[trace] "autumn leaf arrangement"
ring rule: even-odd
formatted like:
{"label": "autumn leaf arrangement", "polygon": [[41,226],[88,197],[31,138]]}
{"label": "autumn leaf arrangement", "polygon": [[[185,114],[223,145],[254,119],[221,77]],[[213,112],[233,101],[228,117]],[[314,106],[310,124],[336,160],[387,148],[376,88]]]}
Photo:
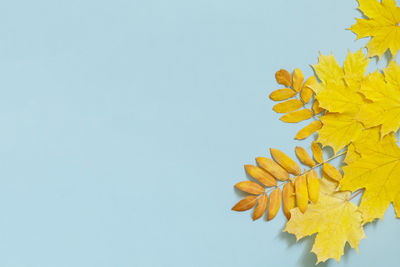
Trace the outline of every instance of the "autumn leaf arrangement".
{"label": "autumn leaf arrangement", "polygon": [[[231,208],[235,211],[245,211],[254,208],[252,219],[257,220],[265,216],[268,221],[273,219],[281,208],[288,221],[284,231],[295,235],[297,239],[316,234],[312,250],[317,256],[317,263],[333,258],[338,262],[343,254],[346,243],[358,251],[359,242],[365,237],[363,228],[366,224],[381,218],[392,203],[397,217],[400,217],[400,149],[395,136],[400,127],[400,67],[394,59],[400,48],[400,9],[394,0],[358,0],[360,10],[363,14],[350,29],[360,38],[370,38],[366,46],[367,54],[361,49],[355,53],[349,51],[342,67],[332,55],[320,55],[317,64],[312,65],[315,75],[305,79],[301,70],[296,69],[291,73],[286,70],[278,70],[275,75],[276,80],[283,88],[273,91],[269,96],[271,100],[278,102],[273,108],[275,112],[283,114],[279,120],[288,123],[295,123],[307,120],[313,121],[296,134],[295,139],[315,138],[311,145],[311,153],[299,146],[294,147],[297,160],[306,168],[302,170],[298,163],[279,149],[270,148],[270,156],[255,157],[256,164],[243,166],[251,179],[236,183],[235,187],[248,194]],[[367,67],[374,56],[379,61],[385,53],[390,58],[386,67],[367,74]],[[323,152],[327,146],[333,151],[333,156],[326,158]],[[341,161],[338,169],[329,162],[336,158]],[[358,204],[352,199],[361,194],[361,200]]]}

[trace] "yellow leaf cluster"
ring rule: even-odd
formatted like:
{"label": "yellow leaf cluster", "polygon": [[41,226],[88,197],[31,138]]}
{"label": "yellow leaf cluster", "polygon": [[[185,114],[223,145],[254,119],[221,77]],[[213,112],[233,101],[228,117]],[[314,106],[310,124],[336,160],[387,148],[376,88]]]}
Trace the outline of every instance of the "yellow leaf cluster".
{"label": "yellow leaf cluster", "polygon": [[[307,125],[296,134],[295,139],[302,140],[317,132],[317,140],[311,143],[311,156],[299,145],[294,150],[299,161],[309,169],[303,170],[298,163],[278,149],[271,149],[271,158],[261,157],[256,158],[258,166],[246,165],[246,171],[255,180],[238,182],[235,186],[248,194],[231,209],[238,211],[248,210],[254,207],[253,220],[257,220],[267,213],[267,220],[274,218],[283,203],[283,211],[288,220],[285,231],[296,235],[297,239],[316,234],[314,245],[312,250],[317,256],[319,262],[332,258],[340,260],[346,243],[357,250],[360,240],[365,237],[362,225],[381,218],[392,203],[397,217],[400,217],[400,148],[394,135],[400,128],[400,65],[393,59],[400,49],[400,9],[394,0],[358,0],[360,10],[365,17],[360,19],[350,28],[359,38],[370,37],[367,56],[360,50],[354,53],[349,51],[341,66],[333,55],[320,55],[317,64],[313,65],[315,75],[305,80],[302,70],[296,69],[291,73],[281,68],[275,75],[276,81],[285,87],[274,91],[269,95],[271,100],[281,102],[274,105],[273,110],[282,115],[280,120],[289,123],[295,123],[314,118],[315,120]],[[366,73],[371,57],[376,56],[380,59],[387,50],[393,57],[388,60],[388,65],[381,71]],[[345,154],[344,167],[337,169],[328,161]],[[327,147],[333,148],[334,156],[324,160],[323,150]],[[362,192],[359,207],[350,201]],[[322,171],[322,180],[318,176],[316,168]]]}
{"label": "yellow leaf cluster", "polygon": [[[280,84],[286,86],[286,88],[274,90],[270,95],[270,99],[274,101],[284,101],[275,105],[272,109],[278,113],[287,113],[280,118],[281,121],[289,123],[295,123],[307,120],[324,111],[320,106],[317,100],[313,99],[314,93],[312,89],[317,83],[315,76],[310,76],[304,83],[304,76],[301,70],[296,68],[293,72],[293,75],[286,70],[282,69],[278,70],[275,75],[276,81]],[[309,136],[319,130],[322,126],[321,121],[317,120],[310,123],[298,132],[295,138],[300,140]],[[306,104],[312,101],[312,106],[310,107]]]}
{"label": "yellow leaf cluster", "polygon": [[[318,64],[313,67],[320,81],[315,87],[316,96],[322,107],[328,111],[321,119],[323,126],[318,132],[318,141],[325,146],[331,146],[335,152],[346,147],[348,152],[346,159],[347,166],[343,168],[344,178],[341,182],[341,190],[349,190],[353,192],[359,190],[365,190],[360,207],[363,216],[364,224],[378,218],[382,218],[390,203],[393,203],[398,217],[400,213],[400,170],[399,163],[400,149],[397,145],[393,133],[399,129],[400,125],[400,67],[395,61],[391,61],[381,74],[378,70],[365,76],[368,60],[362,52],[353,53],[349,52],[342,68],[340,67],[332,55],[328,56],[321,55]],[[341,173],[337,173],[326,163],[323,167],[324,174],[337,181],[341,179]]]}

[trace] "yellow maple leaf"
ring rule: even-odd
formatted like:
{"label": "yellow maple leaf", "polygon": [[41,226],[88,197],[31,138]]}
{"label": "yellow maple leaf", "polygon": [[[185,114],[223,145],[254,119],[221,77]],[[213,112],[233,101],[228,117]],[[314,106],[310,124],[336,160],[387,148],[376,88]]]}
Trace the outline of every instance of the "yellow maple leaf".
{"label": "yellow maple leaf", "polygon": [[361,50],[354,53],[349,51],[345,60],[343,68],[339,65],[333,55],[326,56],[321,54],[318,60],[318,64],[312,66],[321,82],[319,85],[312,88],[316,93],[316,99],[318,99],[320,106],[330,112],[337,112],[341,113],[346,112],[354,112],[358,111],[358,106],[363,103],[363,98],[358,92],[360,84],[364,77],[369,61]]}
{"label": "yellow maple leaf", "polygon": [[384,75],[377,71],[373,73],[369,74],[361,86],[360,91],[365,97],[371,101],[362,105],[359,113],[356,118],[359,120],[368,128],[381,125],[381,137],[391,132],[394,132],[398,130],[400,126],[400,66],[395,61],[391,61],[384,71]]}
{"label": "yellow maple leaf", "polygon": [[363,52],[360,50],[354,53],[349,51],[344,63],[343,68],[339,65],[333,55],[320,55],[318,64],[312,66],[321,82],[312,88],[316,93],[316,98],[319,102],[320,106],[329,112],[320,118],[324,126],[319,130],[318,141],[325,146],[331,146],[336,152],[355,140],[364,128],[362,124],[355,118],[359,111],[359,108],[365,101],[362,95],[358,92],[364,77],[369,60],[365,56]]}
{"label": "yellow maple leaf", "polygon": [[[317,65],[312,65],[312,66],[316,73],[320,81],[325,85],[328,83],[338,83],[343,84],[343,80],[342,79],[344,75],[344,72],[342,68],[337,62],[335,58],[332,54],[328,56],[321,54],[320,54]],[[319,88],[318,91],[319,91],[324,88]]]}
{"label": "yellow maple leaf", "polygon": [[396,139],[393,133],[387,135],[380,139],[379,132],[379,128],[375,127],[364,131],[360,138],[353,143],[355,150],[360,156],[353,157],[347,166],[343,167],[344,172],[344,176],[340,183],[340,189],[354,191],[365,188],[359,209],[362,213],[364,223],[370,222],[377,218],[381,219],[392,201],[397,217],[400,217],[400,149],[396,143]]}
{"label": "yellow maple leaf", "polygon": [[357,140],[363,129],[363,125],[358,121],[354,119],[354,114],[348,113],[328,113],[320,118],[324,126],[319,130],[317,142],[322,143],[320,144],[331,146],[335,154],[352,141]]}
{"label": "yellow maple leaf", "polygon": [[330,258],[332,258],[339,262],[340,259],[344,252],[344,248],[347,241],[358,253],[358,246],[361,239],[365,237],[362,225],[362,221],[361,214],[358,210],[357,206],[349,201],[350,192],[340,192],[336,191],[337,183],[324,178],[319,181],[321,181],[320,194],[318,202],[310,204],[304,214],[297,208],[291,209],[291,217],[286,226],[285,231],[295,235],[298,240],[306,236],[312,235],[316,233],[316,237],[311,251],[315,253],[317,257],[317,263],[325,261]]}
{"label": "yellow maple leaf", "polygon": [[393,57],[395,56],[400,48],[400,7],[397,6],[395,0],[383,0],[380,2],[377,0],[358,0],[359,4],[359,8],[367,18],[357,19],[356,23],[349,29],[357,35],[357,39],[367,37],[371,37],[371,39],[366,46],[368,50],[368,57],[378,56],[380,58],[389,49]]}

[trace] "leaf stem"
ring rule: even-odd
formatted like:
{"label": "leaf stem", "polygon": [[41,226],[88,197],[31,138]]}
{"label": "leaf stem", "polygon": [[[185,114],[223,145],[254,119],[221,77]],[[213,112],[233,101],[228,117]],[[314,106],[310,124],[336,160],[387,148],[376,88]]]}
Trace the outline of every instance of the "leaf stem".
{"label": "leaf stem", "polygon": [[348,151],[344,151],[340,153],[335,155],[328,159],[323,162],[316,165],[303,172],[300,174],[288,179],[289,180],[284,181],[278,185],[273,187],[267,191],[265,192],[268,193],[274,190],[291,181],[294,182],[295,178],[301,176],[322,165],[342,155],[346,153]]}
{"label": "leaf stem", "polygon": [[323,162],[316,165],[312,167],[308,170],[304,172],[301,174],[299,175],[304,175],[304,174],[309,172],[314,169],[332,160],[346,153],[348,151],[344,151],[340,153],[335,155]]}
{"label": "leaf stem", "polygon": [[360,190],[349,198],[348,200],[350,201],[351,200],[357,196],[365,191],[365,188],[364,188]]}

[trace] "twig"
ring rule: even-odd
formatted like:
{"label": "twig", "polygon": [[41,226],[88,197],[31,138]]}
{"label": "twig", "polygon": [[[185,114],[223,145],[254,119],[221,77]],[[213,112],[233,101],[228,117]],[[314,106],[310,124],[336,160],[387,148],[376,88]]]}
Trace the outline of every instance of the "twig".
{"label": "twig", "polygon": [[360,190],[348,199],[349,201],[356,197],[357,196],[365,191],[365,188],[364,188]]}
{"label": "twig", "polygon": [[301,176],[322,165],[342,155],[346,153],[348,151],[344,151],[340,153],[339,153],[328,159],[323,162],[316,165],[303,172],[300,174],[288,179],[289,180],[283,181],[283,182],[267,191],[265,192],[268,193],[285,184],[289,182],[290,181],[294,181],[296,178],[297,177]]}

